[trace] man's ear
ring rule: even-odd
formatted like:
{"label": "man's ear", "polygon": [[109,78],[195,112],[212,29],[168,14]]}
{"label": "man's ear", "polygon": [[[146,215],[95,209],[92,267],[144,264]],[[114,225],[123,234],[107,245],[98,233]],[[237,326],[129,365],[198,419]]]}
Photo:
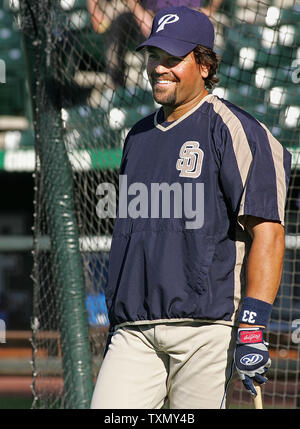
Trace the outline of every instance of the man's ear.
{"label": "man's ear", "polygon": [[210,66],[202,64],[199,65],[200,69],[201,75],[203,79],[207,78],[209,74]]}

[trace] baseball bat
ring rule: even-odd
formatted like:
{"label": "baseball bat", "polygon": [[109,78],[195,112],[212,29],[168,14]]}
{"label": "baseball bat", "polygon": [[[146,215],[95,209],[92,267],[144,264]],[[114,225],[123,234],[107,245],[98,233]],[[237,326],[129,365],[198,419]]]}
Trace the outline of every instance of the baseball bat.
{"label": "baseball bat", "polygon": [[257,391],[257,395],[253,398],[254,406],[255,409],[263,409],[262,395],[261,390],[261,386],[259,384],[255,383],[254,383],[256,391]]}

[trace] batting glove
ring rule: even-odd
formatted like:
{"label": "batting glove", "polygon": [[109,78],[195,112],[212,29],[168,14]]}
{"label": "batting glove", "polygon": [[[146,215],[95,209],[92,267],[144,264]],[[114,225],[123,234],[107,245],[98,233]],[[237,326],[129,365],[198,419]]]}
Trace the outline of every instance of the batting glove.
{"label": "batting glove", "polygon": [[254,380],[261,385],[269,380],[264,376],[271,364],[271,360],[269,356],[268,347],[267,349],[268,344],[263,339],[263,328],[239,328],[237,342],[234,357],[235,365],[239,376],[245,387],[252,395],[256,396],[257,392],[254,385]]}

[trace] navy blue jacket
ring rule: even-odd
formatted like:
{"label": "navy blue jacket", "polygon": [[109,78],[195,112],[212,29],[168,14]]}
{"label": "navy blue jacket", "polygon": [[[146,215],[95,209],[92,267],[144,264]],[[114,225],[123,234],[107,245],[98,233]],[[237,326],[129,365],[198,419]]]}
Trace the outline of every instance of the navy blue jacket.
{"label": "navy blue jacket", "polygon": [[[122,202],[115,225],[110,255],[109,274],[106,297],[111,327],[135,323],[188,320],[202,320],[217,321],[231,325],[235,323],[245,284],[244,277],[247,254],[251,244],[250,238],[242,226],[246,215],[250,215],[284,223],[284,210],[290,171],[291,155],[270,133],[264,126],[247,113],[236,106],[209,93],[192,111],[170,124],[161,122],[163,113],[159,110],[136,124],[129,133],[125,142],[120,172],[123,181]],[[193,207],[198,209],[198,228],[188,227]],[[157,194],[157,184],[165,184],[164,192]],[[169,213],[164,212],[163,205],[164,201]],[[176,195],[169,189],[177,189]],[[180,188],[183,196],[180,201]]]}

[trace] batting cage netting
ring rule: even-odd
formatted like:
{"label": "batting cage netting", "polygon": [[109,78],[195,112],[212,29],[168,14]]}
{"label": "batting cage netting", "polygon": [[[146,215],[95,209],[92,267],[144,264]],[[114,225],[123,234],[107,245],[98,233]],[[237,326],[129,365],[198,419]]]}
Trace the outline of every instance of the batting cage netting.
{"label": "batting cage netting", "polygon": [[[22,132],[19,148],[30,151],[34,148],[35,160],[34,242],[32,342],[33,350],[33,408],[86,408],[100,364],[108,328],[105,292],[113,217],[99,218],[99,183],[111,183],[118,189],[118,171],[125,135],[135,122],[159,107],[153,101],[145,69],[145,54],[135,52],[135,48],[149,33],[149,20],[157,2],[114,0],[5,0],[0,2],[2,13],[10,30],[5,46],[12,50],[20,43],[22,55],[18,58],[7,57],[7,66],[24,72],[26,66],[32,110],[27,109],[30,127]],[[299,135],[300,101],[300,9],[293,0],[230,0],[204,2],[199,0],[199,6],[210,16],[216,31],[215,50],[223,58],[217,74],[221,81],[212,92],[242,107],[269,128],[273,135],[289,149],[293,156],[293,168],[286,210],[286,248],[283,277],[267,333],[272,361],[268,382],[262,389],[265,406],[272,408],[300,408],[300,364],[299,353],[300,331],[300,166]],[[232,407],[251,407],[251,399],[237,379],[234,386]],[[171,4],[188,5],[188,1],[172,0]],[[149,4],[152,8],[137,16]],[[132,3],[137,3],[133,12]]]}

